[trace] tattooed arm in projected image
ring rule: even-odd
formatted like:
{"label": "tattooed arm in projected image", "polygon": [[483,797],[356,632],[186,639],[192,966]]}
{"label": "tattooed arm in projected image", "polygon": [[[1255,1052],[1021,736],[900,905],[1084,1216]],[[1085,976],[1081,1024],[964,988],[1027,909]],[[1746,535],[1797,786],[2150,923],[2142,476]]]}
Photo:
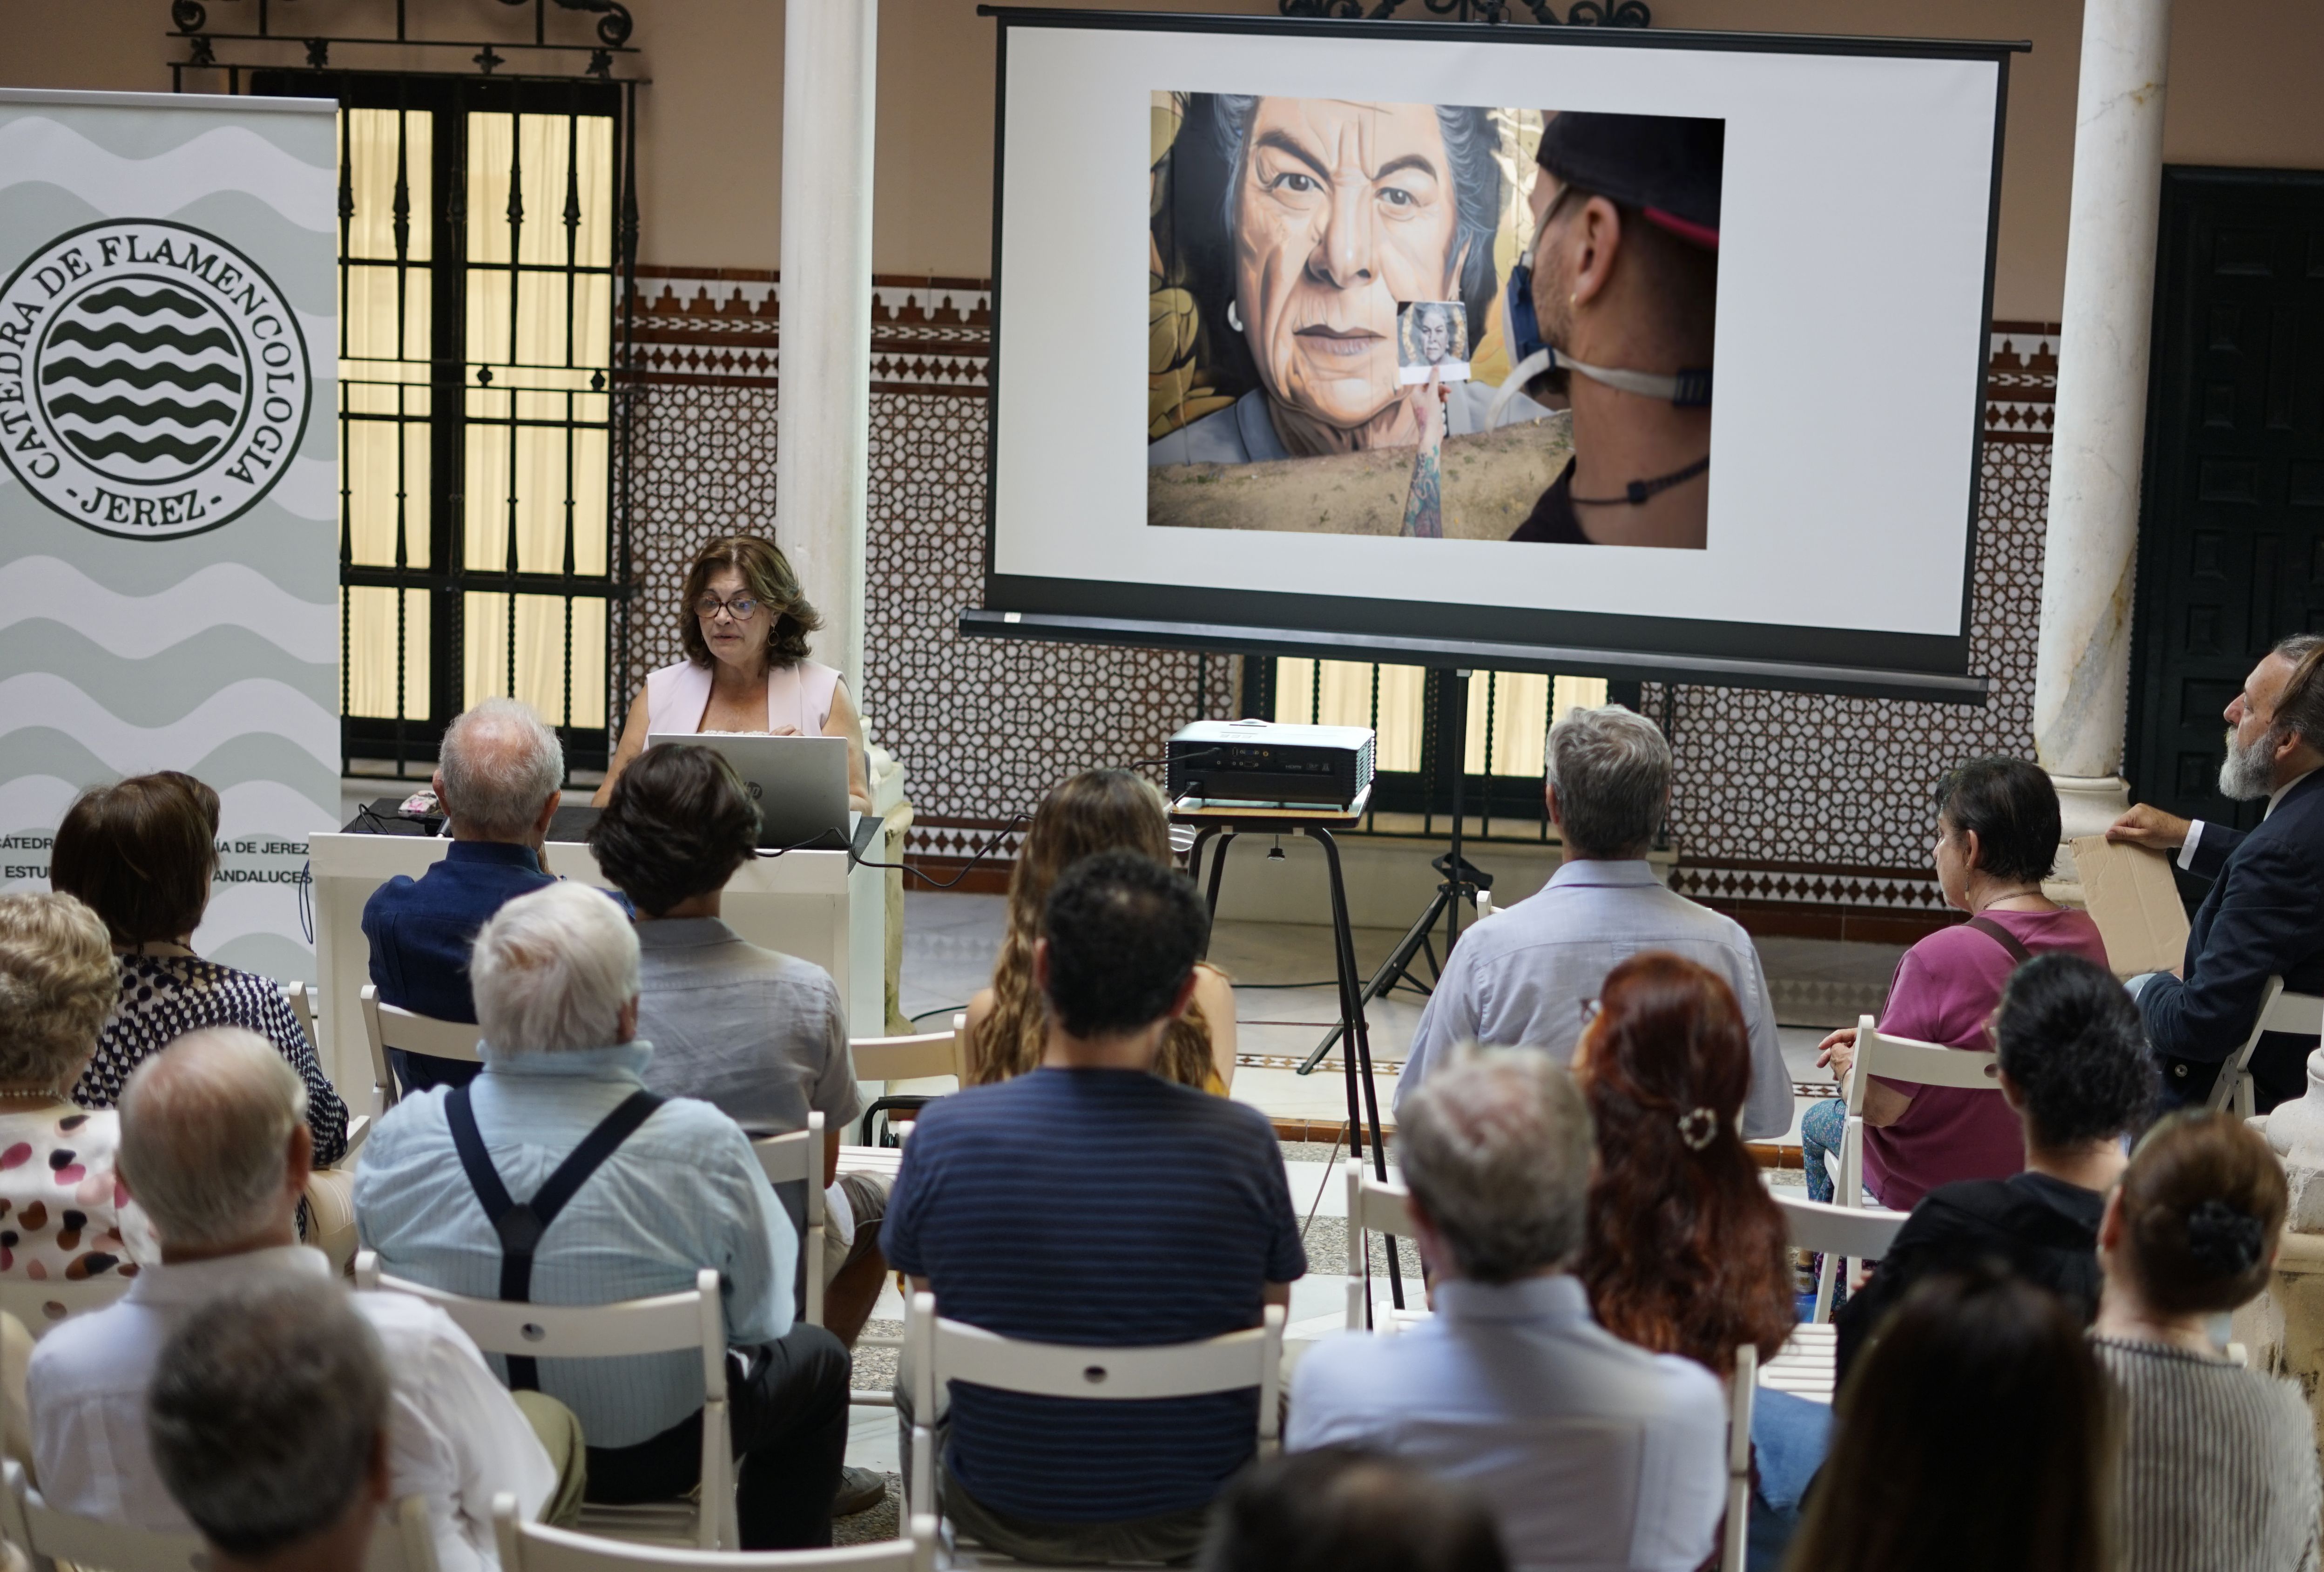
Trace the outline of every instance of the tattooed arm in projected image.
{"label": "tattooed arm in projected image", "polygon": [[1426,383],[1414,385],[1407,395],[1412,417],[1421,431],[1401,533],[1407,538],[1443,538],[1441,452],[1446,428],[1445,407],[1450,389],[1442,384],[1434,367]]}

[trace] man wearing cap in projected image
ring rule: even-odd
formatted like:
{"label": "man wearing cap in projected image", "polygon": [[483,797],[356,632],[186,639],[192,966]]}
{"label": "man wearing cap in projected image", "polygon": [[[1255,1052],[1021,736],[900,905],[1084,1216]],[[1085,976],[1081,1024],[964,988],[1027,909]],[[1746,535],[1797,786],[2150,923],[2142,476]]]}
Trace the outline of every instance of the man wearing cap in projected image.
{"label": "man wearing cap in projected image", "polygon": [[1535,235],[1529,257],[1510,273],[1505,308],[1517,367],[1496,398],[1562,393],[1571,403],[1574,457],[1511,538],[1514,541],[1699,548],[1706,546],[1711,373],[1724,122],[1716,119],[1568,112],[1547,120],[1536,159],[1541,170],[1527,198]]}

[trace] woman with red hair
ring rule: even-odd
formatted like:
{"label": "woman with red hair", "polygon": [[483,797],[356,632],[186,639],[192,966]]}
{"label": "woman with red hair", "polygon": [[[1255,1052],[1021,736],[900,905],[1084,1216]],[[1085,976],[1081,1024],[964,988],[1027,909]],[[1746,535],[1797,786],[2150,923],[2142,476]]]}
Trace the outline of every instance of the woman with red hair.
{"label": "woman with red hair", "polygon": [[1680,1354],[1728,1376],[1739,1345],[1752,1344],[1765,1361],[1779,1349],[1796,1321],[1785,1225],[1738,1133],[1738,1120],[1748,1087],[1750,1067],[1747,1024],[1725,980],[1699,965],[1665,952],[1645,952],[1620,963],[1601,985],[1598,1013],[1578,1048],[1573,1066],[1595,1122],[1600,1160],[1589,1197],[1591,1225],[1579,1271],[1600,1322],[1619,1337],[1651,1351]]}
{"label": "woman with red hair", "polygon": [[[1615,1336],[1651,1352],[1680,1355],[1731,1381],[1738,1347],[1750,1344],[1764,1364],[1787,1339],[1797,1318],[1785,1223],[1741,1139],[1738,1123],[1751,1078],[1746,1021],[1729,984],[1705,967],[1665,951],[1628,957],[1608,974],[1572,1065],[1593,1119],[1599,1157],[1588,1202],[1589,1226],[1578,1270],[1598,1321]],[[1756,1394],[1752,1430],[1757,1466],[1750,1524],[1755,1561],[1779,1555],[1827,1445],[1830,1409],[1764,1388]]]}

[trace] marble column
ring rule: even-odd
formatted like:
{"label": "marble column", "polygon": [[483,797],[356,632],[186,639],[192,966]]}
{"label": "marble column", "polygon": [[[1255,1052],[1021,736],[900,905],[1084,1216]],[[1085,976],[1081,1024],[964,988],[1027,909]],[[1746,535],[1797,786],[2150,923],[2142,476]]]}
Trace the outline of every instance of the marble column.
{"label": "marble column", "polygon": [[2085,0],[2075,146],[2034,695],[2034,729],[2038,760],[2059,785],[2067,839],[2100,829],[2128,800],[2121,773],[2127,695],[2137,516],[2146,400],[2171,14],[2171,0]]}
{"label": "marble column", "polygon": [[863,639],[877,0],[790,0],[785,14],[781,188],[777,536],[825,624],[813,641],[815,657],[839,669],[860,703],[863,695]]}

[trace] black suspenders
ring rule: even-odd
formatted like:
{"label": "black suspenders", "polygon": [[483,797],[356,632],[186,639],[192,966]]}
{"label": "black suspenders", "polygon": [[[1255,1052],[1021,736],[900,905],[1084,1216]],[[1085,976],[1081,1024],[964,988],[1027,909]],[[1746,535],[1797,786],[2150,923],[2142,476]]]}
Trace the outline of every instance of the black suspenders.
{"label": "black suspenders", "polygon": [[[447,1094],[447,1120],[464,1170],[501,1243],[503,1257],[499,1299],[529,1303],[535,1251],[549,1225],[595,1170],[661,1105],[663,1100],[642,1089],[632,1095],[588,1133],[529,1201],[512,1202],[487,1152],[470,1105],[468,1087],[461,1086]],[[539,1390],[537,1360],[528,1356],[507,1355],[508,1384],[512,1390]]]}

